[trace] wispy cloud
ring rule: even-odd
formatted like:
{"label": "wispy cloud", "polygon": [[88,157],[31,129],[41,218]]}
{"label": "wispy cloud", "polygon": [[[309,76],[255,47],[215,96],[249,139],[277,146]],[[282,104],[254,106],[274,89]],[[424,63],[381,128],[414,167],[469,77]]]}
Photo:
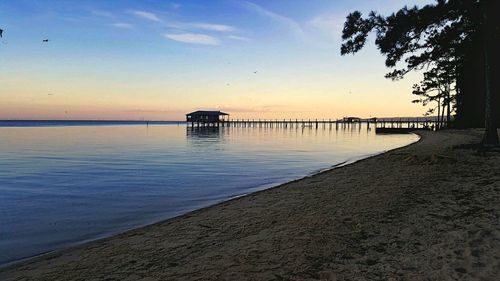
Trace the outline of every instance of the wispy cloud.
{"label": "wispy cloud", "polygon": [[229,32],[234,31],[237,29],[231,26],[221,24],[203,23],[188,23],[188,25],[194,28],[199,29],[214,31],[223,32]]}
{"label": "wispy cloud", "polygon": [[[223,32],[231,32],[236,30],[236,28],[232,26],[221,24],[201,22],[172,22],[167,24],[169,25],[167,26],[182,29],[196,29],[212,31]],[[164,21],[156,14],[152,12],[138,10],[134,10],[130,12],[140,18],[146,19],[151,21],[160,22]]]}
{"label": "wispy cloud", "polygon": [[127,29],[134,27],[131,24],[123,22],[116,22],[111,24],[111,26],[118,28],[122,28]]}
{"label": "wispy cloud", "polygon": [[172,28],[187,30],[194,29],[211,31],[222,32],[231,32],[237,30],[235,27],[227,25],[221,24],[210,23],[200,22],[170,22],[172,23],[168,23],[168,26]]}
{"label": "wispy cloud", "polygon": [[252,2],[246,1],[242,2],[244,8],[248,10],[252,11],[264,17],[266,17],[288,28],[290,32],[299,37],[303,37],[304,32],[300,24],[296,21],[291,18],[278,14]]}
{"label": "wispy cloud", "polygon": [[344,20],[345,20],[345,15],[331,14],[323,14],[315,17],[308,21],[307,25],[314,28],[326,33],[340,38],[342,32]]}
{"label": "wispy cloud", "polygon": [[229,35],[228,37],[227,35],[227,38],[235,40],[248,42],[252,40],[251,39],[246,37],[233,35]]}
{"label": "wispy cloud", "polygon": [[167,33],[169,34],[164,34],[164,37],[168,38],[168,39],[180,42],[191,44],[212,45],[219,45],[220,41],[216,38],[205,34],[185,33],[175,33],[177,34]]}
{"label": "wispy cloud", "polygon": [[155,13],[144,11],[138,10],[135,10],[131,11],[131,13],[140,18],[146,19],[152,21],[158,22],[162,22],[162,21]]}

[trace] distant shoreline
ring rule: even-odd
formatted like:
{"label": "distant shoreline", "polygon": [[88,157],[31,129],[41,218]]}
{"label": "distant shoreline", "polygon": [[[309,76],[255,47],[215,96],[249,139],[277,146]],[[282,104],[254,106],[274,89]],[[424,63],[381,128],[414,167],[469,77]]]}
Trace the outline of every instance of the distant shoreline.
{"label": "distant shoreline", "polygon": [[0,120],[0,122],[38,122],[42,123],[49,122],[49,123],[56,122],[66,122],[70,123],[75,122],[90,122],[88,123],[94,122],[98,123],[99,122],[106,122],[113,123],[111,122],[120,123],[144,123],[148,122],[159,123],[180,122],[182,122],[186,123],[186,121],[168,120]]}
{"label": "distant shoreline", "polygon": [[3,119],[5,120],[0,120],[0,122],[187,122],[184,120],[132,120],[109,120],[79,119],[63,120],[65,119],[39,119],[41,120],[35,119]]}
{"label": "distant shoreline", "polygon": [[230,279],[235,280],[303,279],[350,280],[362,277],[369,279],[438,279],[445,276],[461,279],[478,278],[489,279],[498,275],[496,251],[500,246],[498,217],[500,210],[497,200],[500,196],[499,174],[494,172],[500,161],[500,153],[493,151],[485,159],[468,146],[481,140],[481,130],[460,131],[420,132],[421,140],[411,145],[400,148],[341,167],[221,203],[145,227],[1,269],[0,276],[3,280],[14,280],[20,277],[50,280],[104,279],[109,277],[160,280]]}
{"label": "distant shoreline", "polygon": [[89,126],[94,125],[98,126],[109,125],[167,125],[186,124],[186,121],[138,121],[110,120],[0,120],[0,128],[25,127],[50,127],[73,126]]}

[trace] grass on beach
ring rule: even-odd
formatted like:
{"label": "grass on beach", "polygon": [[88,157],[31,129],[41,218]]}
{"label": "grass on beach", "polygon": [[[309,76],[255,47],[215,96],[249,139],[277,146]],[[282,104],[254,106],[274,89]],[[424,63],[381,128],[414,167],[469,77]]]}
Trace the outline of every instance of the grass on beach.
{"label": "grass on beach", "polygon": [[481,130],[451,131],[421,132],[422,138],[418,143],[307,178],[226,202],[146,227],[6,268],[0,271],[0,280],[429,280],[496,280],[500,275],[500,150],[479,150],[473,145],[481,140]]}

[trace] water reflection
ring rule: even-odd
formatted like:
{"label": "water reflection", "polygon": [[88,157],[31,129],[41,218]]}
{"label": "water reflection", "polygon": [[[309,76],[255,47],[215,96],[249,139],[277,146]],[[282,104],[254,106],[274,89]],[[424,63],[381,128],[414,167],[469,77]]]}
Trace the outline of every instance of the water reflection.
{"label": "water reflection", "polygon": [[213,126],[208,126],[204,127],[204,126],[199,127],[195,126],[186,126],[186,135],[188,139],[202,138],[204,139],[209,138],[213,138],[217,139],[223,137],[225,132],[224,131],[225,127]]}

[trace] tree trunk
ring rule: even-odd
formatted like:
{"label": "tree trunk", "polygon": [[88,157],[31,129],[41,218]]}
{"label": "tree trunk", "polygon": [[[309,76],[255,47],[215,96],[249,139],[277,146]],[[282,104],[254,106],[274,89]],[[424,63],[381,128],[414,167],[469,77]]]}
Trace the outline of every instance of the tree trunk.
{"label": "tree trunk", "polygon": [[483,144],[488,145],[499,145],[499,140],[495,121],[495,117],[493,113],[492,103],[491,80],[490,55],[490,39],[493,35],[490,30],[487,12],[489,6],[485,5],[483,8],[483,22],[484,44],[483,49],[484,55],[485,81],[485,133],[483,139]]}
{"label": "tree trunk", "polygon": [[439,123],[440,125],[441,130],[443,127],[444,129],[444,116],[445,112],[446,102],[445,96],[444,95],[443,100],[441,115],[441,119]]}
{"label": "tree trunk", "polygon": [[438,102],[437,113],[437,118],[436,129],[439,129],[441,117],[440,119],[440,113],[441,99],[440,94],[441,96],[440,90],[438,90],[438,99],[437,104]]}
{"label": "tree trunk", "polygon": [[447,105],[447,120],[446,127],[450,127],[451,119],[451,92],[450,94],[451,88],[450,83],[448,83],[447,86],[447,93],[446,97]]}

